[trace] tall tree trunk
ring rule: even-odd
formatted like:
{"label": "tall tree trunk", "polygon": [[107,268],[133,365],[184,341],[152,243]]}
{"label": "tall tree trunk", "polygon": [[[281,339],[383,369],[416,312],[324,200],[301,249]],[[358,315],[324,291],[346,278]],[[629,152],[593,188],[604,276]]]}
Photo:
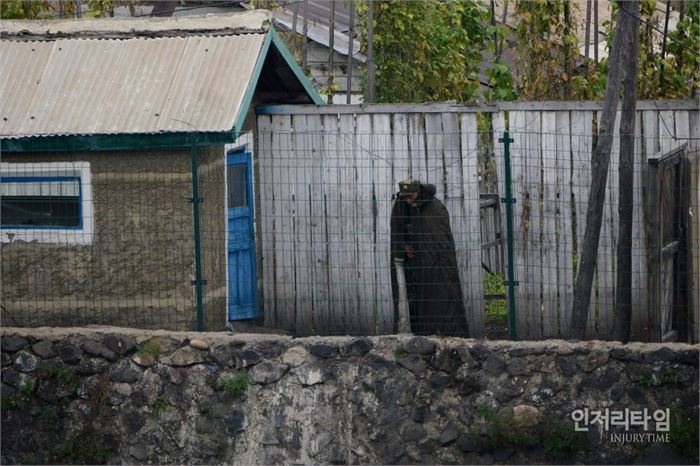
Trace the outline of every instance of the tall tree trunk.
{"label": "tall tree trunk", "polygon": [[597,65],[599,61],[598,58],[598,49],[599,35],[598,12],[598,0],[593,0],[593,12],[594,20],[593,18],[594,30],[594,60]]}
{"label": "tall tree trunk", "polygon": [[591,6],[591,0],[587,0],[586,16],[585,37],[585,43],[584,54],[587,62],[589,56],[590,44],[590,40]]}
{"label": "tall tree trunk", "polygon": [[[567,100],[571,99],[571,90],[572,68],[573,63],[572,52],[572,48],[567,41],[564,47],[564,69],[567,76],[563,86],[564,88],[564,99]],[[570,5],[570,0],[564,0],[563,4],[564,26],[564,34],[568,35],[572,33],[572,29]]]}
{"label": "tall tree trunk", "polygon": [[352,0],[349,4],[349,30],[348,34],[349,40],[349,44],[347,60],[347,82],[346,86],[347,90],[346,100],[346,104],[351,104],[352,92],[352,84],[353,62],[353,52],[354,30],[354,3]]}
{"label": "tall tree trunk", "polygon": [[[495,29],[496,23],[495,0],[490,0],[490,23],[494,30],[493,34],[494,52],[494,56],[499,57],[500,55],[499,46],[498,35]],[[496,62],[498,62],[498,58],[496,58]]]}
{"label": "tall tree trunk", "polygon": [[620,127],[619,198],[618,210],[619,220],[619,229],[617,241],[617,275],[614,338],[623,342],[629,342],[631,330],[632,296],[632,240],[634,192],[633,194],[635,130],[636,104],[636,80],[639,44],[639,22],[636,17],[639,16],[639,4],[631,1],[631,5],[626,5],[627,11],[620,11],[621,15],[632,16],[632,33],[625,44],[624,65],[624,74],[622,88],[623,96]]}
{"label": "tall tree trunk", "polygon": [[[571,322],[571,337],[575,339],[583,339],[585,335],[594,271],[596,264],[605,197],[605,190],[614,130],[614,124],[621,84],[621,61],[623,48],[631,39],[630,35],[633,29],[632,16],[620,12],[616,28],[616,32],[609,58],[608,75],[597,142],[592,155],[591,185],[586,216],[586,223],[574,290],[574,301]],[[635,0],[618,0],[618,5],[630,11]]]}
{"label": "tall tree trunk", "polygon": [[[682,0],[680,3],[678,24],[683,22],[684,16],[685,2]],[[678,56],[677,61],[677,65],[676,67],[678,72],[680,73],[683,68],[683,59],[684,55],[685,54],[681,53]]]}

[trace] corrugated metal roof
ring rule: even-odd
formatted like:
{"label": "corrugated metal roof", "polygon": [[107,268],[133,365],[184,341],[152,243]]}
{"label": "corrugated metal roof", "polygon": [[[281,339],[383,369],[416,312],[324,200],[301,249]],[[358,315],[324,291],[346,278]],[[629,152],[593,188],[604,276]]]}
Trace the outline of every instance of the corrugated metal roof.
{"label": "corrugated metal roof", "polygon": [[8,137],[83,134],[119,134],[185,131],[218,132],[232,129],[266,37],[264,33],[238,35],[111,39],[59,39],[47,42],[6,40],[0,41],[0,137]]}

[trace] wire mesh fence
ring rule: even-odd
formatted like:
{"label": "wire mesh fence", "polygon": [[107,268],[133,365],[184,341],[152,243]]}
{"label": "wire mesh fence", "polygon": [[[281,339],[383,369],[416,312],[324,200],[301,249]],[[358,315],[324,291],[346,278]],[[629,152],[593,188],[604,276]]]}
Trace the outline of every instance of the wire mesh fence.
{"label": "wire mesh fence", "polygon": [[[187,330],[195,329],[196,307],[193,282],[195,274],[191,155],[189,149],[150,152],[15,154],[3,153],[0,168],[2,243],[2,323],[6,326],[66,326],[96,324]],[[203,150],[198,159],[199,177],[205,202],[201,203],[203,261],[212,290],[225,286],[224,251],[223,149]],[[210,296],[212,314],[223,304]],[[220,329],[226,323],[219,311]]]}
{"label": "wire mesh fence", "polygon": [[[476,131],[460,133],[456,113],[445,120],[436,113],[432,125],[453,125],[453,131],[414,132],[389,131],[392,123],[407,129],[423,121],[401,115],[392,121],[389,115],[370,116],[326,115],[316,118],[282,116],[259,120],[257,153],[260,206],[260,255],[262,259],[262,287],[266,324],[309,333],[388,333],[397,331],[398,313],[394,258],[404,259],[411,318],[415,326],[431,333],[466,334],[467,322],[475,329],[483,327],[479,186]],[[415,185],[420,197],[411,205],[397,198],[398,181],[412,177],[423,183]],[[468,157],[461,156],[462,136]]]}
{"label": "wire mesh fence", "polygon": [[[591,159],[596,142],[598,111],[561,111],[512,111],[477,117],[475,113],[343,114],[274,114],[258,116],[258,181],[260,201],[259,248],[266,325],[308,334],[383,333],[410,329],[413,333],[505,337],[508,308],[512,306],[511,324],[520,339],[566,338],[570,335],[574,282],[582,248],[592,176]],[[672,244],[681,249],[673,257],[690,256],[697,247],[686,211],[691,211],[689,185],[674,181],[687,175],[678,175],[665,186],[676,207],[663,210],[664,221],[687,234],[654,242],[652,217],[662,211],[651,203],[648,175],[652,161],[691,136],[688,113],[639,112],[636,135],[634,178],[623,181],[633,189],[630,283],[632,313],[628,325],[635,340],[687,339],[694,332],[691,308],[692,267],[689,260],[669,259],[666,272],[654,276],[655,244]],[[610,156],[596,267],[586,327],[586,338],[612,339],[618,299],[626,290],[618,288],[619,130],[619,117]],[[483,204],[491,195],[504,196],[506,182],[513,192],[512,241],[514,282],[509,284],[502,273],[494,274],[481,252],[492,243],[485,236]],[[397,183],[407,178],[421,181],[415,206],[406,202]],[[498,140],[506,128],[511,130],[511,180],[504,177],[504,147]],[[499,244],[501,256],[506,243],[505,210],[500,207]],[[402,259],[403,280],[397,280],[396,258]],[[506,287],[513,287],[513,300],[506,300]],[[405,282],[405,303],[402,308],[401,286]]]}
{"label": "wire mesh fence", "polygon": [[[0,167],[2,325],[70,325],[103,324],[179,330],[237,328],[244,322],[298,335],[376,334],[401,332],[495,338],[565,338],[569,336],[574,283],[582,251],[598,117],[597,110],[424,111],[345,111],[321,110],[258,114],[252,155],[243,150],[226,154],[222,146],[150,151],[124,151],[105,153],[3,153]],[[697,340],[699,256],[697,210],[699,194],[697,147],[690,136],[698,129],[698,111],[642,110],[637,117],[634,176],[627,181],[634,193],[631,251],[631,334],[635,340]],[[585,338],[611,339],[619,295],[617,255],[619,141],[616,127],[608,172],[605,203]],[[512,139],[507,155],[502,139],[506,130]],[[512,179],[505,178],[506,162],[510,163]]]}

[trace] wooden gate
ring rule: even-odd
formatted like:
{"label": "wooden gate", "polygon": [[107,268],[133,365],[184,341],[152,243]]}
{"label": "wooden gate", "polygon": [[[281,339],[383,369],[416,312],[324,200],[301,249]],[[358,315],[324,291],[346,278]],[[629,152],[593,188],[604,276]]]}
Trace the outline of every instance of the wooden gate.
{"label": "wooden gate", "polygon": [[651,341],[686,341],[689,337],[689,330],[692,326],[692,318],[690,293],[692,276],[691,252],[689,246],[689,236],[692,218],[689,214],[690,201],[689,192],[689,164],[686,143],[658,157],[648,159],[648,195],[646,205],[648,222],[647,233],[648,292],[650,311]]}

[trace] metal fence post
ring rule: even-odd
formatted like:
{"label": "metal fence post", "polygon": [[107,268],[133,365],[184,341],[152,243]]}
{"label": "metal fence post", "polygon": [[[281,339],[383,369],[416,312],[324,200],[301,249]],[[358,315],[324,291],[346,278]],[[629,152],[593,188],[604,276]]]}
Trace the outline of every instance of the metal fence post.
{"label": "metal fence post", "polygon": [[203,294],[203,285],[207,283],[202,278],[201,228],[200,213],[200,204],[202,200],[199,196],[198,169],[198,152],[196,144],[192,143],[191,150],[192,197],[188,201],[193,204],[194,251],[195,255],[195,279],[191,283],[195,285],[196,295],[196,331],[203,331],[203,315],[204,311]]}
{"label": "metal fence post", "polygon": [[504,177],[505,197],[501,199],[506,208],[507,254],[508,275],[506,283],[508,287],[508,311],[509,335],[511,340],[517,340],[515,297],[515,287],[519,284],[515,279],[514,274],[513,251],[513,219],[512,204],[517,201],[512,196],[512,182],[510,152],[510,143],[515,142],[510,136],[508,131],[504,131],[503,136],[497,140],[504,144]]}

